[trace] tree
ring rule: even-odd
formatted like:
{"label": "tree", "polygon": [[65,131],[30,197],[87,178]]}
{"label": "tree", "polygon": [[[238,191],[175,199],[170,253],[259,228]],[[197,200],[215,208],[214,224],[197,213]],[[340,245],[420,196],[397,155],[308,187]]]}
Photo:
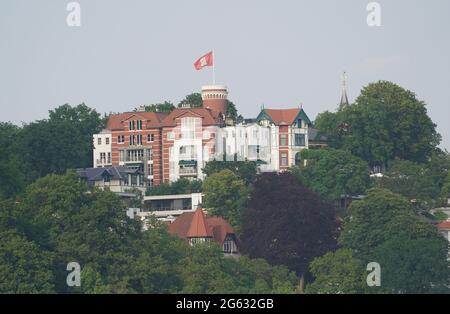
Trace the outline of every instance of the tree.
{"label": "tree", "polygon": [[159,112],[168,113],[172,112],[175,108],[175,107],[172,102],[166,101],[162,102],[164,103],[159,103],[147,105],[144,106],[146,112]]}
{"label": "tree", "polygon": [[306,293],[321,294],[354,294],[366,292],[366,273],[361,261],[354,257],[352,251],[349,249],[340,249],[334,252],[329,252],[323,256],[315,258],[310,265],[310,270],[315,279],[314,282],[306,287]]}
{"label": "tree", "polygon": [[183,194],[198,193],[202,192],[202,181],[198,180],[193,180],[191,181],[185,178],[183,178],[176,181],[168,183],[163,183],[153,188],[146,194],[151,195],[166,195]]}
{"label": "tree", "polygon": [[257,170],[256,167],[256,163],[251,161],[221,161],[213,160],[208,162],[207,162],[205,166],[202,170],[205,175],[209,176],[215,173],[217,173],[227,169],[231,171],[236,174],[239,179],[244,181],[247,186],[253,183],[256,177]]}
{"label": "tree", "polygon": [[382,287],[373,290],[377,292],[400,293],[420,293],[443,289],[444,285],[448,284],[449,276],[447,257],[448,244],[435,227],[421,218],[406,199],[399,195],[384,189],[371,189],[364,200],[353,202],[349,208],[349,213],[344,222],[339,241],[344,247],[352,250],[356,257],[360,259],[365,263],[375,261],[380,263],[382,272]]}
{"label": "tree", "polygon": [[383,177],[377,179],[378,185],[383,188],[386,188],[407,198],[408,200],[416,202],[420,208],[427,209],[438,203],[441,192],[441,188],[438,182],[432,174],[431,171],[426,164],[420,164],[410,161],[396,159],[390,163],[388,169]]}
{"label": "tree", "polygon": [[280,174],[274,173],[264,173],[257,176],[247,209],[243,213],[241,242],[242,241],[243,252],[254,258],[264,258],[270,263],[276,265],[285,265],[300,276],[307,275],[309,262],[314,258],[322,255],[335,248],[338,225],[334,208],[324,203],[319,199],[318,195],[311,191],[298,181],[296,177],[290,173],[285,172]]}
{"label": "tree", "polygon": [[200,93],[192,93],[188,95],[185,98],[179,102],[177,106],[179,108],[186,107],[184,106],[188,105],[193,108],[199,108],[203,107],[203,102],[202,97]]}
{"label": "tree", "polygon": [[51,293],[55,292],[52,269],[52,254],[43,250],[35,243],[29,241],[22,235],[18,232],[12,229],[0,230],[0,293],[23,293],[27,294],[36,293]]}
{"label": "tree", "polygon": [[370,185],[370,180],[367,163],[345,151],[333,149],[323,149],[319,150],[302,150],[302,159],[307,159],[307,164],[304,168],[303,166],[290,168],[295,175],[311,189],[320,195],[322,199],[329,201],[340,200],[342,196],[346,197],[363,194]]}
{"label": "tree", "polygon": [[381,265],[382,279],[380,288],[377,288],[380,292],[389,293],[450,293],[448,286],[450,277],[449,265],[447,258],[448,243],[444,237],[424,238],[412,239],[405,236],[397,238],[391,238],[379,246],[374,251],[374,259]]}
{"label": "tree", "polygon": [[0,155],[0,196],[7,197],[11,197],[23,191],[25,184],[25,176],[22,170],[22,165],[24,161],[22,157],[23,156],[18,153],[19,147],[16,140],[20,138],[20,128],[10,123],[6,123],[0,122],[0,147],[2,148],[2,152]]}
{"label": "tree", "polygon": [[423,221],[418,217],[410,202],[401,196],[385,189],[374,188],[368,191],[367,197],[360,201],[352,202],[348,209],[348,214],[344,221],[342,230],[339,240],[345,247],[353,249],[358,257],[363,258],[364,261],[371,256],[371,252],[379,245],[394,236],[398,236],[399,234],[411,232],[410,237],[415,238],[422,236],[429,236],[438,235],[434,227]]}
{"label": "tree", "polygon": [[19,153],[26,157],[25,171],[30,181],[36,178],[44,176],[50,173],[56,173],[60,174],[65,173],[67,169],[92,167],[92,154],[93,148],[92,135],[99,132],[103,127],[102,121],[99,113],[83,104],[73,107],[67,104],[49,111],[49,119],[37,121],[24,126],[21,132]]}
{"label": "tree", "polygon": [[239,232],[241,224],[241,214],[246,205],[248,197],[248,189],[245,185],[244,181],[240,180],[237,175],[227,169],[220,172],[212,174],[205,179],[203,185],[204,199],[203,197],[204,207],[208,209],[209,214],[223,217]]}
{"label": "tree", "polygon": [[436,149],[440,141],[440,136],[436,131],[436,126],[427,114],[425,103],[417,99],[414,93],[403,88],[393,83],[385,81],[381,81],[370,84],[364,88],[354,104],[340,108],[337,113],[324,113],[316,118],[316,125],[322,134],[330,138],[333,147],[345,149],[365,160],[372,166],[377,165],[385,166],[389,161],[396,158],[418,162],[425,162]]}

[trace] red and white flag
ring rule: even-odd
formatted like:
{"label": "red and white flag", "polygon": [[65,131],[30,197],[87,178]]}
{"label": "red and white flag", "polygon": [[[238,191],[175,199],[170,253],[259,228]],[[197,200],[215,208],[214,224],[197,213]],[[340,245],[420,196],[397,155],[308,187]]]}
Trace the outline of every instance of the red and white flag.
{"label": "red and white flag", "polygon": [[194,66],[196,70],[200,70],[205,67],[208,66],[213,66],[213,61],[214,63],[213,56],[213,52],[211,51],[198,59],[194,64]]}

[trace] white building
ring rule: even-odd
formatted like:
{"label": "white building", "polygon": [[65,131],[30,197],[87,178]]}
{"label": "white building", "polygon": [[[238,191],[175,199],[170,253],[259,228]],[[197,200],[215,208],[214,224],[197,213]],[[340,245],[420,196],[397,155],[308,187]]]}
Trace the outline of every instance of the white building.
{"label": "white building", "polygon": [[105,167],[112,167],[112,150],[111,131],[107,130],[102,130],[102,132],[98,134],[93,135],[94,146],[93,153],[93,164],[94,168]]}

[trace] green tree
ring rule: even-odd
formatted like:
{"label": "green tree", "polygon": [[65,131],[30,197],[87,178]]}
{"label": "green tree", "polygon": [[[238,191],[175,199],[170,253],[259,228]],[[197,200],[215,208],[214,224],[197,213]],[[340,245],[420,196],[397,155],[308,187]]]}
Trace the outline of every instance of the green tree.
{"label": "green tree", "polygon": [[349,249],[340,249],[335,252],[329,252],[323,256],[315,258],[310,264],[310,270],[315,279],[314,282],[306,287],[306,293],[319,294],[356,294],[366,292],[367,287],[366,282],[366,273],[361,261],[354,257],[352,251]]}
{"label": "green tree", "polygon": [[26,178],[24,173],[22,170],[22,166],[24,161],[23,157],[19,152],[19,147],[16,143],[20,137],[20,128],[10,123],[6,123],[0,122],[0,147],[2,148],[0,156],[0,196],[6,197],[10,197],[24,190]]}
{"label": "green tree", "polygon": [[25,168],[27,176],[30,180],[52,173],[56,173],[60,174],[65,173],[67,169],[90,167],[92,166],[92,154],[93,148],[92,135],[99,132],[104,126],[99,113],[83,104],[73,107],[69,105],[64,105],[49,111],[49,119],[33,122],[24,126],[21,132],[20,143],[20,154],[27,156],[26,161]]}
{"label": "green tree", "polygon": [[202,192],[202,181],[198,180],[189,180],[185,178],[182,178],[176,181],[168,183],[162,183],[159,185],[152,188],[147,194],[150,195],[164,195],[183,194],[198,193]]}
{"label": "green tree", "polygon": [[159,112],[168,113],[172,112],[175,108],[175,107],[172,102],[166,101],[162,102],[164,103],[159,103],[147,105],[144,106],[146,112]]}
{"label": "green tree", "polygon": [[365,263],[375,261],[380,263],[382,272],[382,288],[374,288],[374,292],[403,293],[417,293],[441,291],[450,279],[447,260],[448,244],[435,227],[423,219],[405,198],[386,189],[371,189],[364,200],[354,202],[350,205],[348,215],[345,219],[339,241],[346,248],[352,249],[354,255]]}
{"label": "green tree", "polygon": [[436,236],[440,237],[435,227],[422,220],[417,214],[410,202],[403,197],[388,190],[376,188],[369,190],[366,198],[360,201],[352,202],[348,209],[348,214],[343,223],[343,229],[340,235],[339,241],[346,247],[354,250],[357,256],[361,258],[365,261],[371,256],[371,252],[379,245],[391,238],[403,234],[407,234],[410,238],[431,237]]}
{"label": "green tree", "polygon": [[0,293],[51,293],[55,292],[52,269],[52,254],[45,251],[36,244],[28,240],[18,232],[13,229],[2,230],[0,232]]}
{"label": "green tree", "polygon": [[370,180],[367,163],[359,158],[346,151],[331,149],[323,149],[319,150],[302,150],[302,158],[307,160],[307,166],[294,167],[290,169],[299,179],[311,189],[320,195],[322,199],[329,201],[339,200],[343,196],[351,196],[363,194],[370,185]]}
{"label": "green tree", "polygon": [[447,260],[448,241],[443,237],[425,238],[411,239],[406,236],[402,236],[398,238],[391,238],[376,248],[373,254],[374,258],[381,266],[381,287],[375,289],[385,293],[439,293],[450,292],[448,287],[450,276],[449,264]]}
{"label": "green tree", "polygon": [[244,252],[253,258],[264,258],[270,263],[276,265],[284,265],[296,272],[299,276],[308,275],[308,266],[311,260],[335,248],[338,225],[334,208],[320,200],[317,194],[309,190],[291,173],[285,172],[280,174],[274,173],[263,173],[257,177],[250,198],[248,207],[243,213],[241,240]]}
{"label": "green tree", "polygon": [[205,175],[209,176],[215,173],[217,173],[227,169],[235,173],[238,178],[244,181],[247,186],[253,183],[256,177],[257,171],[256,167],[256,163],[251,161],[221,161],[214,160],[207,162],[205,166],[202,170]]}
{"label": "green tree", "polygon": [[426,164],[420,164],[409,161],[397,159],[390,163],[388,169],[383,177],[375,179],[379,186],[385,188],[402,195],[411,201],[417,202],[420,209],[421,208],[426,209],[435,205],[438,203],[441,193],[441,188],[435,176],[432,175],[431,171]]}
{"label": "green tree", "polygon": [[205,195],[203,199],[204,207],[208,209],[208,212],[212,215],[220,216],[224,218],[239,232],[241,224],[241,214],[246,205],[248,197],[249,191],[244,182],[234,173],[227,169],[220,172],[208,176],[203,183],[203,191]]}
{"label": "green tree", "polygon": [[440,141],[440,136],[436,131],[436,126],[427,114],[426,106],[424,102],[417,99],[414,93],[403,88],[393,83],[385,81],[380,81],[370,84],[364,88],[354,104],[340,108],[337,113],[324,113],[316,118],[316,125],[322,134],[330,138],[333,147],[345,149],[365,160],[371,165],[380,165],[384,166],[391,160],[396,158],[418,162],[424,162],[432,155]]}

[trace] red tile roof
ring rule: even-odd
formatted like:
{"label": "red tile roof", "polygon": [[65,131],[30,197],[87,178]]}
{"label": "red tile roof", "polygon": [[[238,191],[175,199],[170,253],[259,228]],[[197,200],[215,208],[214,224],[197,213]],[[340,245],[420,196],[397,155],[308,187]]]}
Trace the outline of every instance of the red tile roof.
{"label": "red tile roof", "polygon": [[177,236],[182,239],[187,239],[193,237],[212,237],[214,240],[222,245],[227,235],[235,235],[234,229],[229,224],[226,220],[221,217],[217,217],[213,216],[209,217],[205,216],[202,209],[197,209],[196,212],[190,212],[184,213],[178,217],[169,225],[168,229],[169,233]]}
{"label": "red tile roof", "polygon": [[450,221],[444,221],[437,225],[438,229],[442,230],[446,229],[444,230],[450,229]]}
{"label": "red tile roof", "polygon": [[186,235],[187,238],[201,238],[212,237],[213,235],[211,228],[208,226],[203,210],[199,208],[195,212],[192,218],[191,223]]}
{"label": "red tile roof", "polygon": [[215,112],[208,109],[202,108],[177,108],[172,111],[164,120],[162,124],[166,127],[172,127],[176,126],[175,119],[180,118],[185,116],[188,117],[198,117],[202,118],[202,125],[205,126],[212,125],[216,125],[220,123],[218,114]]}
{"label": "red tile roof", "polygon": [[264,109],[263,111],[270,116],[274,124],[279,125],[291,125],[295,122],[295,118],[297,117],[301,110],[300,108],[297,108],[293,109]]}
{"label": "red tile roof", "polygon": [[152,128],[156,128],[161,127],[163,118],[164,120],[167,116],[167,113],[157,112],[127,112],[119,114],[114,114],[110,115],[108,121],[107,125],[107,129],[112,130],[123,130],[124,126],[123,123],[128,120],[133,118],[134,119],[142,120],[146,122],[146,129]]}

